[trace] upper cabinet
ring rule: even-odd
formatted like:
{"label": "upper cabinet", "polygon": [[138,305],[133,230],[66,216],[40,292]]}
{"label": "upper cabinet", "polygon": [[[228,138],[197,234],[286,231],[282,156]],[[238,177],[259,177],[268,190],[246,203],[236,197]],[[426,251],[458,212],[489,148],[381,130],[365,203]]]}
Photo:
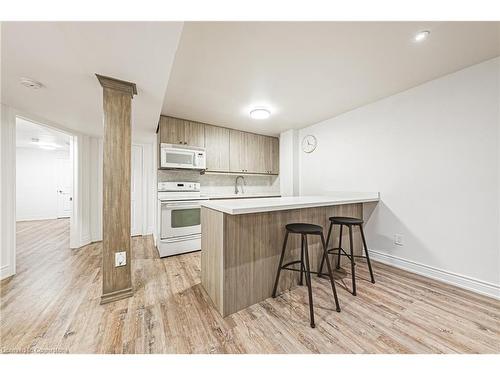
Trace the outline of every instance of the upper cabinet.
{"label": "upper cabinet", "polygon": [[205,125],[201,123],[197,122],[189,121],[185,121],[185,129],[184,138],[185,144],[200,147],[205,147]]}
{"label": "upper cabinet", "polygon": [[160,140],[161,143],[179,144],[201,147],[205,147],[205,139],[204,130],[205,132],[204,124],[171,117],[160,116],[159,128]]}
{"label": "upper cabinet", "polygon": [[271,163],[270,166],[270,171],[269,169],[270,174],[279,174],[279,138],[272,137],[268,137],[270,140],[270,146],[269,151]]}
{"label": "upper cabinet", "polygon": [[230,171],[235,173],[239,172],[246,173],[269,174],[279,174],[279,138],[254,134],[236,130],[230,130]]}
{"label": "upper cabinet", "polygon": [[209,171],[228,172],[230,168],[230,129],[209,125],[205,125],[205,137],[206,159],[206,170]]}
{"label": "upper cabinet", "polygon": [[246,167],[247,169],[247,136],[246,138],[247,133],[231,129],[230,132],[230,147],[229,168],[230,172],[247,172]]}
{"label": "upper cabinet", "polygon": [[279,175],[279,138],[260,135],[177,118],[160,116],[158,142],[201,147],[206,147],[206,154],[207,172],[220,172]]}
{"label": "upper cabinet", "polygon": [[271,174],[279,174],[279,139],[274,137],[262,137],[261,152],[263,156],[263,161],[264,173]]}
{"label": "upper cabinet", "polygon": [[159,124],[159,135],[161,143],[180,144],[184,144],[184,120],[179,119],[175,118],[161,116]]}

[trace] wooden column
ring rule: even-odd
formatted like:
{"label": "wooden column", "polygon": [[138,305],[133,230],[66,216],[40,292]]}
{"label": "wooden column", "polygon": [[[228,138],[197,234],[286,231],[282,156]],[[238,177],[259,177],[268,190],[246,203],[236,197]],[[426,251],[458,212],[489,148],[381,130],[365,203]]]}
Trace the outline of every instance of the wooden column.
{"label": "wooden column", "polygon": [[[131,102],[132,98],[137,92],[135,84],[95,74],[103,88],[104,141],[103,146],[103,243],[102,266],[103,288],[101,299],[102,304],[132,296],[131,259],[130,247],[131,235]],[[126,265],[115,267],[115,253],[123,251],[126,253]]]}

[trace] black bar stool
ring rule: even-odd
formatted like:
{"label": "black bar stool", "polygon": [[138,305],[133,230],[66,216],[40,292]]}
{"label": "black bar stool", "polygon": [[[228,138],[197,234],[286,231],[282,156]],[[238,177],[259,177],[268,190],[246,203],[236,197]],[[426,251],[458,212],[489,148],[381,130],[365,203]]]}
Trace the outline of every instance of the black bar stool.
{"label": "black bar stool", "polygon": [[[324,254],[323,253],[322,266],[325,257],[336,306],[336,311],[340,313],[340,309],[331,266],[327,254],[327,249],[323,234],[323,228],[318,225],[303,223],[292,223],[286,225],[286,232],[273,291],[272,297],[275,298],[281,270],[283,269],[293,271],[300,272],[299,284],[303,286],[303,274],[305,274],[308,291],[310,312],[310,324],[313,329],[315,327],[313,305],[311,282],[310,273],[319,274],[310,270],[309,255],[308,250],[307,235],[319,235],[321,238]],[[293,261],[283,265],[284,257],[289,233],[297,234],[301,234],[301,259],[297,261]],[[289,267],[295,264],[300,264],[300,269],[293,268]]]}
{"label": "black bar stool", "polygon": [[[354,258],[366,258],[371,278],[371,282],[375,284],[375,280],[373,274],[368,251],[362,225],[364,220],[350,217],[329,217],[330,225],[327,237],[327,247],[329,242],[332,231],[334,225],[340,225],[339,244],[337,248],[333,248],[326,251],[321,263],[318,276],[322,275],[323,264],[326,258],[328,260],[327,254],[335,254],[335,251],[338,251],[338,255],[336,269],[340,268],[340,256],[346,256],[350,259],[351,263],[352,289],[352,294],[356,296],[355,269],[355,265]],[[353,255],[353,242],[352,227],[354,226],[358,226],[360,230],[362,240],[365,253],[365,256]],[[342,234],[343,226],[347,226],[349,230],[350,254],[348,254],[342,247]]]}

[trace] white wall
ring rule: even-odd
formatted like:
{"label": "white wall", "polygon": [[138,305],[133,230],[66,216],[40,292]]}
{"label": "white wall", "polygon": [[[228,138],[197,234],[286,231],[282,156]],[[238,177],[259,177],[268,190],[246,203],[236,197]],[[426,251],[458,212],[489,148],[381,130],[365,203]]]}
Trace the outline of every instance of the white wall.
{"label": "white wall", "polygon": [[90,228],[91,236],[91,241],[102,241],[102,194],[103,172],[102,168],[103,158],[103,141],[99,138],[92,137],[90,141],[90,169],[92,172],[92,176],[90,180],[90,192],[91,230]]}
{"label": "white wall", "polygon": [[[90,237],[92,242],[102,240],[102,186],[103,182],[102,178],[103,168],[103,142],[102,138],[91,137],[89,140],[89,172],[90,176],[89,193],[89,197]],[[144,235],[153,233],[155,225],[156,205],[156,184],[155,180],[156,170],[154,150],[155,148],[152,142],[156,142],[153,136],[148,138],[151,143],[139,143],[133,142],[134,145],[142,146],[143,152],[143,169],[142,182],[143,199],[142,208],[142,234]]]}
{"label": "white wall", "polygon": [[90,225],[90,216],[87,214],[90,196],[85,193],[91,177],[88,166],[82,165],[81,161],[85,162],[90,153],[88,149],[88,136],[73,132],[62,126],[51,121],[6,105],[1,103],[1,124],[0,129],[1,151],[1,159],[0,172],[2,185],[1,190],[1,206],[0,215],[1,219],[0,232],[0,278],[3,279],[15,274],[16,270],[16,153],[16,117],[21,117],[33,122],[47,126],[74,136],[79,146],[75,151],[73,168],[75,176],[75,185],[73,191],[74,207],[70,228],[70,247],[75,248],[81,247],[90,242],[90,237],[87,229]]}
{"label": "white wall", "polygon": [[30,220],[53,219],[58,218],[58,194],[57,192],[59,180],[58,173],[70,172],[72,171],[60,171],[58,159],[69,159],[69,152],[61,152],[53,150],[46,150],[35,148],[26,148],[18,147],[16,150],[16,221]]}
{"label": "white wall", "polygon": [[299,170],[298,166],[299,154],[299,131],[295,129],[291,129],[280,134],[280,192],[282,196],[295,196],[299,195]]}
{"label": "white wall", "polygon": [[[500,201],[499,114],[500,92],[500,57],[429,82],[409,90],[300,130],[300,139],[307,134],[314,134],[318,140],[317,150],[310,154],[300,153],[300,195],[321,194],[330,191],[381,191],[381,201],[371,214],[366,226],[368,245],[374,252],[375,258],[484,293],[500,296],[499,213]],[[393,245],[393,234],[401,234],[404,238],[404,246]]]}
{"label": "white wall", "polygon": [[15,123],[16,115],[15,111],[11,108],[2,104],[1,107],[0,142],[0,153],[1,157],[0,170],[1,181],[0,212],[0,278],[3,279],[15,274],[16,265],[15,250],[16,243],[15,228],[15,146],[16,142]]}
{"label": "white wall", "polygon": [[[58,124],[51,121],[6,105],[2,103],[0,114],[1,123],[0,130],[0,177],[1,181],[0,198],[0,280],[16,273],[16,234],[15,230],[16,208],[16,117],[19,116],[36,123],[45,125],[72,135],[76,141],[76,146],[73,151],[73,160],[74,182],[73,191],[74,203],[70,229],[70,248],[79,248],[93,241],[102,240],[101,215],[101,208],[97,208],[95,203],[99,201],[102,208],[102,200],[99,200],[102,192],[97,184],[102,184],[102,169],[94,168],[102,162],[102,151],[96,153],[96,143],[101,142],[100,139],[72,131]],[[144,180],[147,203],[143,217],[148,218],[143,222],[146,229],[145,234],[152,233],[155,227],[156,187],[156,137],[154,133],[147,137],[142,135],[140,139],[132,134],[134,144],[141,142],[144,148],[145,176]]]}

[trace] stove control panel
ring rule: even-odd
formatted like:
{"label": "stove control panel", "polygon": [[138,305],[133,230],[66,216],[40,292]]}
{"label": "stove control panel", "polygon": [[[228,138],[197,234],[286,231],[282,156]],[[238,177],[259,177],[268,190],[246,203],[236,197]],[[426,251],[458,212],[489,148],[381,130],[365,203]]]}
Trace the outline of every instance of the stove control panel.
{"label": "stove control panel", "polygon": [[158,185],[158,191],[182,192],[199,192],[200,190],[200,183],[194,182],[159,182]]}

